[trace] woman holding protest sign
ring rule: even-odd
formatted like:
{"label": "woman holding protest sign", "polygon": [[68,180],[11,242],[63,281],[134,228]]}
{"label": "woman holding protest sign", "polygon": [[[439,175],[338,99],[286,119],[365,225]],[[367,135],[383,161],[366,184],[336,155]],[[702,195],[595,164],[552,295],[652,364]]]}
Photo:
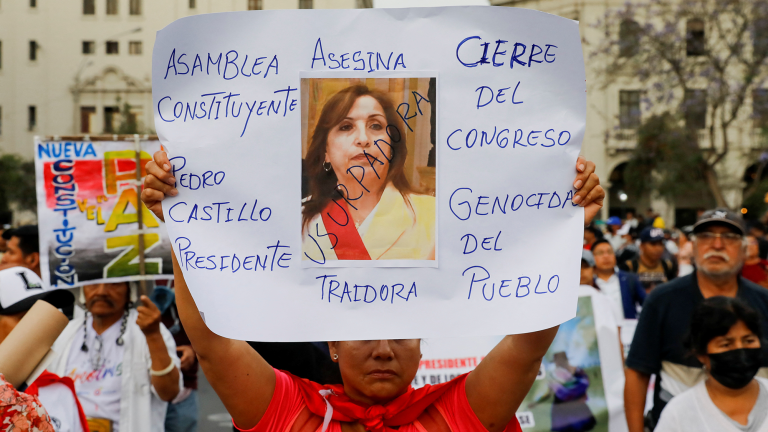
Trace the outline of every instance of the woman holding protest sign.
{"label": "woman holding protest sign", "polygon": [[304,174],[308,181],[308,195],[303,202],[303,258],[321,263],[327,260],[435,260],[435,200],[433,196],[418,194],[411,186],[404,169],[408,155],[404,126],[388,94],[361,84],[347,87],[337,92],[324,104],[310,141],[304,161]]}
{"label": "woman holding protest sign", "polygon": [[[339,364],[344,385],[322,386],[274,369],[245,342],[222,337],[210,331],[201,317],[174,255],[174,271],[179,314],[205,374],[241,431],[364,431],[385,432],[397,427],[400,432],[431,431],[520,431],[514,414],[535,380],[542,359],[557,332],[557,327],[531,333],[506,336],[483,360],[474,371],[446,383],[414,390],[410,385],[418,370],[421,356],[419,339],[328,342],[332,359]],[[163,220],[162,201],[166,194],[176,195],[170,162],[165,152],[158,152],[148,165],[142,199],[149,209]],[[600,209],[605,194],[594,171],[595,165],[580,157],[577,161],[574,202],[585,208],[585,220],[590,221]]]}

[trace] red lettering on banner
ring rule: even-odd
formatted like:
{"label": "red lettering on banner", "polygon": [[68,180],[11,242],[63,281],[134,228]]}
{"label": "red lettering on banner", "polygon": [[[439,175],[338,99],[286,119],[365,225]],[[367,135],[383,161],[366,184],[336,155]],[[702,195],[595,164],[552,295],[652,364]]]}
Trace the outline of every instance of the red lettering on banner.
{"label": "red lettering on banner", "polygon": [[479,364],[477,357],[468,357],[466,358],[434,359],[421,360],[419,369],[442,369],[465,368],[474,368]]}

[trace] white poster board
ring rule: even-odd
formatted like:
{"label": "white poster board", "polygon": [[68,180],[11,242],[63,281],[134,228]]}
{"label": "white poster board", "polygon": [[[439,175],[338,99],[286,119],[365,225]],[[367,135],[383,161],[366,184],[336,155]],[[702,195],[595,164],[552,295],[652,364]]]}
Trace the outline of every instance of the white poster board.
{"label": "white poster board", "polygon": [[[35,140],[35,154],[37,205],[40,245],[40,266],[43,280],[51,287],[66,288],[101,282],[115,282],[141,279],[139,264],[139,230],[137,209],[139,201],[136,185],[136,147],[133,142],[117,141],[49,141]],[[172,277],[171,246],[162,222],[142,204],[145,262],[145,279],[168,279]],[[151,159],[151,155],[160,149],[159,141],[141,142],[141,159],[144,165]]]}
{"label": "white poster board", "polygon": [[525,9],[469,7],[369,10],[256,11],[193,16],[181,19],[158,32],[153,54],[153,93],[156,131],[172,157],[179,195],[163,202],[167,231],[197,305],[211,330],[231,338],[270,341],[333,340],[429,337],[528,332],[557,325],[575,315],[584,211],[570,203],[572,184],[585,126],[586,85],[578,22]]}
{"label": "white poster board", "polygon": [[[627,432],[627,427],[623,405],[624,375],[617,324],[611,312],[611,300],[591,287],[581,286],[577,316],[563,324],[543,360],[539,375],[517,412],[517,416],[523,430],[531,432],[557,430],[590,430],[598,432]],[[502,338],[488,336],[471,338],[436,338],[423,340],[421,347],[423,355],[418,373],[412,384],[415,388],[448,381],[462,374],[472,371]],[[570,365],[571,371],[561,370]]]}

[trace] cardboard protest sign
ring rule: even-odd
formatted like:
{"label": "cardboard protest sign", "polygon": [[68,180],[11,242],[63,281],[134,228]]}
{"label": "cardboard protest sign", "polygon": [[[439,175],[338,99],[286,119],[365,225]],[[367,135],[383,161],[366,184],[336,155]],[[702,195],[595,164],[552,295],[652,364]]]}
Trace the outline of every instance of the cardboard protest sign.
{"label": "cardboard protest sign", "polygon": [[[562,324],[552,345],[544,357],[539,374],[531,389],[519,408],[517,416],[522,428],[531,431],[588,431],[623,432],[627,430],[623,407],[623,391],[624,383],[621,354],[616,321],[611,314],[610,300],[590,287],[582,287],[576,317]],[[474,369],[487,353],[500,341],[500,337],[460,338],[428,339],[422,342],[422,358],[419,371],[412,385],[416,387],[445,382]]]}
{"label": "cardboard protest sign", "polygon": [[[54,287],[64,288],[103,281],[113,282],[139,279],[139,240],[137,207],[139,201],[136,186],[136,157],[135,144],[131,142],[70,142],[37,140],[35,144],[35,156],[41,267],[42,279]],[[172,273],[170,243],[162,223],[141,203],[144,232],[145,270],[146,278],[168,279]],[[160,149],[159,141],[142,142],[141,161],[144,166],[151,158],[151,154]],[[146,171],[142,168],[142,178]]]}
{"label": "cardboard protest sign", "polygon": [[532,10],[473,7],[369,10],[265,11],[201,15],[180,19],[158,33],[153,54],[153,95],[157,133],[170,154],[179,195],[165,200],[163,208],[169,236],[191,291],[209,327],[219,334],[238,339],[287,341],[425,337],[526,332],[554,326],[574,316],[584,211],[572,204],[574,167],[584,133],[586,86],[578,23]]}

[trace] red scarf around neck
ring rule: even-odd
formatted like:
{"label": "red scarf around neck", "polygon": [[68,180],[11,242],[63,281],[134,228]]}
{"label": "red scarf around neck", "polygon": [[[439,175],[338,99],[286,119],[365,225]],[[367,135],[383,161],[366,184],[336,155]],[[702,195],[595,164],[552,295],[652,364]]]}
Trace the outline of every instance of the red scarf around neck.
{"label": "red scarf around neck", "polygon": [[76,403],[78,411],[78,414],[82,429],[87,432],[89,430],[87,420],[81,405],[77,397],[73,380],[68,377],[61,377],[46,370],[44,370],[40,376],[30,385],[27,388],[24,392],[31,395],[39,396],[39,388],[48,386],[52,384],[59,383],[64,385],[71,391]]}
{"label": "red scarf around neck", "polygon": [[333,248],[336,255],[339,260],[372,260],[355,225],[345,199],[338,200],[331,200],[321,214],[324,226],[328,234],[332,234],[337,239]]}
{"label": "red scarf around neck", "polygon": [[[354,401],[344,394],[343,385],[322,385],[293,375],[283,370],[286,375],[290,377],[299,388],[310,412],[320,417],[324,417],[327,409],[326,399],[320,394],[321,390],[330,390],[334,393],[326,397],[333,409],[332,420],[343,422],[357,422],[364,426],[367,432],[395,432],[392,428],[413,423],[420,417],[423,412],[445,393],[458,385],[467,374],[461,375],[448,382],[431,386],[427,385],[418,389],[409,386],[406,393],[383,405],[368,406]],[[504,432],[523,432],[515,416],[508,425]]]}
{"label": "red scarf around neck", "polygon": [[392,427],[400,426],[412,423],[417,420],[420,415],[441,396],[460,381],[460,377],[448,382],[431,386],[429,385],[416,389],[409,386],[406,393],[383,405],[367,406],[346,396],[342,385],[322,385],[293,375],[288,372],[283,371],[297,384],[301,391],[308,409],[317,416],[324,417],[327,409],[326,399],[321,395],[320,390],[330,390],[334,393],[326,397],[333,408],[333,415],[331,419],[342,422],[357,422],[364,426],[367,431],[374,432],[388,432],[393,431]]}

